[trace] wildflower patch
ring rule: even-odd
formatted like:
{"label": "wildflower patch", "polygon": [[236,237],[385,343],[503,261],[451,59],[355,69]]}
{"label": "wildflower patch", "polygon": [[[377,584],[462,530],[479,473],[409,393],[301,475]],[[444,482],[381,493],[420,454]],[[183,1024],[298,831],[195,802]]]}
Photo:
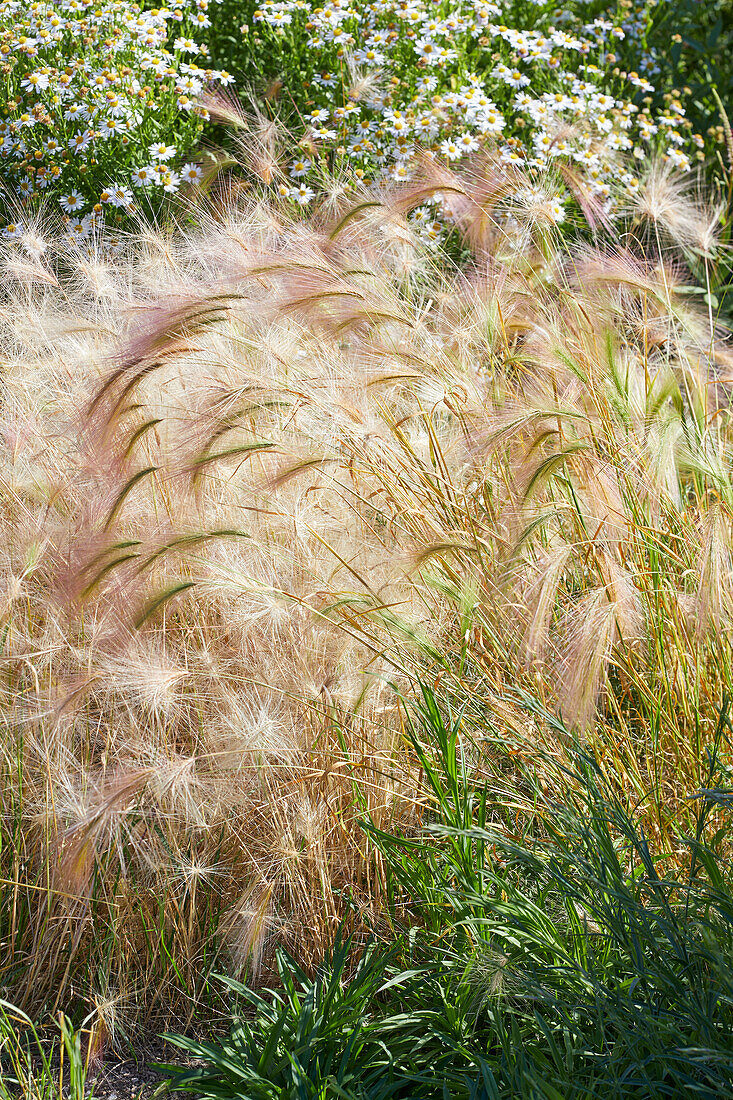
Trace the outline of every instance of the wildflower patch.
{"label": "wildflower patch", "polygon": [[23,238],[35,213],[42,205],[59,212],[69,236],[84,239],[102,219],[117,225],[137,206],[149,206],[156,198],[201,174],[195,163],[182,163],[198,139],[207,114],[197,99],[204,90],[232,80],[227,73],[206,67],[207,48],[199,39],[209,24],[209,0],[183,0],[173,8],[147,9],[126,0],[62,0],[27,4],[14,0],[0,0],[0,67],[6,88],[0,106],[0,172],[5,186],[0,195],[0,217],[5,216],[6,236]]}

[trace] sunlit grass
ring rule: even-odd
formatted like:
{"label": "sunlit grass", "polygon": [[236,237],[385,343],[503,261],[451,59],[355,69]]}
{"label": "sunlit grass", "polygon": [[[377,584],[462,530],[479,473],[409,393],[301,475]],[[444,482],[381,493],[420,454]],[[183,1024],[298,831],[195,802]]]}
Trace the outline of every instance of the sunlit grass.
{"label": "sunlit grass", "polygon": [[[601,220],[573,247],[560,239],[542,193],[498,160],[480,159],[459,176],[426,161],[412,182],[350,208],[343,196],[305,222],[292,222],[283,208],[219,192],[189,230],[164,235],[145,228],[115,263],[73,251],[31,262],[10,248],[5,256],[2,553],[3,829],[0,882],[3,981],[23,1007],[92,1011],[106,1044],[143,1022],[225,1007],[212,971],[266,978],[279,942],[312,971],[342,925],[357,938],[392,935],[385,860],[359,825],[406,835],[419,830],[435,799],[424,760],[407,734],[409,699],[419,681],[461,716],[461,736],[474,745],[471,782],[492,794],[482,812],[493,829],[533,818],[539,800],[573,790],[575,742],[598,761],[615,796],[633,801],[638,821],[671,868],[684,867],[711,745],[732,692],[730,638],[733,590],[729,343],[709,310],[688,292],[695,262],[715,263],[717,214],[654,168],[620,239],[604,240]],[[471,255],[459,270],[412,236],[404,212],[435,196]]]}

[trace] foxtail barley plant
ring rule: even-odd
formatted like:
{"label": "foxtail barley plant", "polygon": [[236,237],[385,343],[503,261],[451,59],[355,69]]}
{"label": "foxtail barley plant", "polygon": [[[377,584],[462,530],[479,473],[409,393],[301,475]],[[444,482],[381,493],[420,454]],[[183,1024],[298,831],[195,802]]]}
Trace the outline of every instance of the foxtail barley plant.
{"label": "foxtail barley plant", "polygon": [[[337,190],[306,220],[221,182],[182,230],[143,228],[118,258],[60,243],[32,256],[9,243],[3,255],[2,554],[3,807],[0,891],[4,983],[26,1009],[81,1000],[97,1017],[100,1044],[147,1016],[193,1015],[213,970],[267,975],[276,942],[296,950],[306,969],[320,959],[340,925],[357,937],[387,933],[383,864],[358,821],[386,830],[417,828],[433,795],[405,728],[404,700],[420,679],[460,712],[477,779],[489,789],[513,790],[511,812],[530,811],[533,785],[558,794],[572,739],[596,754],[672,864],[686,857],[679,841],[704,778],[704,754],[732,688],[730,636],[733,590],[729,344],[710,310],[688,291],[692,264],[716,261],[717,214],[679,185],[668,166],[651,166],[619,232],[606,236],[604,209],[580,180],[573,180],[591,228],[573,245],[557,237],[553,184],[530,183],[517,166],[485,154],[457,172],[425,158],[407,183],[365,192],[356,202]],[[459,268],[426,249],[406,216],[425,201],[435,202],[470,256]],[[506,795],[496,797],[497,820],[505,820]]]}

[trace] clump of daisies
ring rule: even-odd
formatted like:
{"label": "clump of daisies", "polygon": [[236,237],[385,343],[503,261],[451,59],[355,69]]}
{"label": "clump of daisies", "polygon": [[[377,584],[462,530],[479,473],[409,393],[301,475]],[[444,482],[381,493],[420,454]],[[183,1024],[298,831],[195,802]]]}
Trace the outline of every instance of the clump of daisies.
{"label": "clump of daisies", "polygon": [[[559,180],[552,204],[561,223],[575,175],[581,172],[591,197],[609,216],[640,186],[632,163],[643,161],[652,148],[675,168],[689,169],[696,152],[680,101],[674,97],[661,114],[651,110],[653,86],[649,78],[658,62],[638,45],[638,71],[620,69],[616,52],[638,25],[637,8],[622,5],[613,17],[589,17],[539,4],[521,8],[482,0],[452,0],[448,3],[423,0],[333,0],[325,5],[311,0],[266,0],[242,23],[241,73],[276,70],[284,83],[283,102],[295,101],[303,125],[300,142],[287,169],[291,199],[302,204],[317,193],[323,167],[344,170],[361,180],[385,179],[410,180],[416,149],[452,165],[483,147],[497,148],[504,161],[543,176],[553,167]],[[429,206],[415,214],[427,237],[440,236],[441,228]]]}
{"label": "clump of daisies", "polygon": [[145,206],[152,197],[177,190],[184,181],[197,181],[202,169],[189,157],[208,114],[197,101],[203,91],[232,81],[230,74],[206,66],[208,50],[199,39],[210,23],[209,0],[182,0],[172,9],[147,9],[126,0],[96,3],[91,0],[61,0],[28,4],[13,0],[0,0],[0,67],[4,88],[0,109],[0,176],[5,184],[0,196],[0,226],[7,237],[24,239],[39,207],[57,209],[70,237],[84,239],[103,218],[110,224],[120,224],[136,206]]}

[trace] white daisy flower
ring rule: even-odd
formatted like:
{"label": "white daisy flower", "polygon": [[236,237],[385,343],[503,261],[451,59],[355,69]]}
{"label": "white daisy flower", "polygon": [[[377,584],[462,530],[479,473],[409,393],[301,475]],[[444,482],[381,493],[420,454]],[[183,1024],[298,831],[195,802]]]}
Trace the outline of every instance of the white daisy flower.
{"label": "white daisy flower", "polygon": [[149,146],[149,153],[154,160],[164,162],[169,160],[175,155],[176,151],[175,146],[170,146],[163,142]]}
{"label": "white daisy flower", "polygon": [[68,144],[69,148],[76,152],[82,152],[88,148],[92,140],[93,132],[88,130],[82,132],[78,132],[69,139]]}
{"label": "white daisy flower", "polygon": [[133,205],[133,196],[131,191],[123,185],[115,184],[110,190],[110,203],[116,207],[128,209]]}
{"label": "white daisy flower", "polygon": [[60,197],[60,204],[66,213],[73,213],[83,208],[85,204],[84,198],[77,190],[73,189]]}
{"label": "white daisy flower", "polygon": [[443,156],[452,161],[459,159],[462,155],[462,151],[456,143],[450,140],[444,140],[440,146],[440,150]]}
{"label": "white daisy flower", "polygon": [[290,178],[300,178],[307,174],[312,165],[311,159],[304,158],[294,161],[291,165],[289,171]]}
{"label": "white daisy flower", "polygon": [[468,131],[464,131],[458,139],[456,143],[463,153],[469,153],[475,151],[479,148],[479,143],[475,136]]}
{"label": "white daisy flower", "polygon": [[158,170],[153,166],[149,165],[140,167],[132,171],[131,176],[131,181],[133,185],[137,187],[150,185],[158,182],[159,176]]}
{"label": "white daisy flower", "polygon": [[21,80],[21,86],[27,90],[40,91],[47,89],[50,82],[47,74],[38,72],[33,72]]}
{"label": "white daisy flower", "polygon": [[304,184],[302,184],[297,188],[293,188],[290,193],[292,198],[300,205],[304,206],[311,202],[314,197],[315,193],[312,189]]}
{"label": "white daisy flower", "polygon": [[201,167],[193,163],[187,163],[182,167],[180,175],[182,181],[190,183],[198,183],[203,177],[203,171]]}

